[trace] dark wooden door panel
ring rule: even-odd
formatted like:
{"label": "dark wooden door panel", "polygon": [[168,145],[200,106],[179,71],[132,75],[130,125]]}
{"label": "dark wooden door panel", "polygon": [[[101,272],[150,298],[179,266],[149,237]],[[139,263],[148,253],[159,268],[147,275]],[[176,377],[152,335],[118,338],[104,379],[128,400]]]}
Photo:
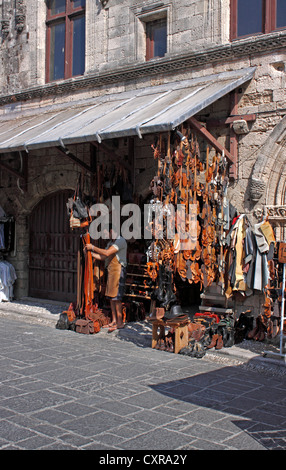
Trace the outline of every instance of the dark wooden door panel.
{"label": "dark wooden door panel", "polygon": [[79,234],[77,230],[72,231],[69,226],[69,221],[67,215],[66,205],[67,199],[73,195],[73,191],[62,191],[53,194],[42,200],[35,208],[30,217],[30,242],[29,265],[29,296],[60,301],[76,301],[77,274],[77,254],[79,239]]}

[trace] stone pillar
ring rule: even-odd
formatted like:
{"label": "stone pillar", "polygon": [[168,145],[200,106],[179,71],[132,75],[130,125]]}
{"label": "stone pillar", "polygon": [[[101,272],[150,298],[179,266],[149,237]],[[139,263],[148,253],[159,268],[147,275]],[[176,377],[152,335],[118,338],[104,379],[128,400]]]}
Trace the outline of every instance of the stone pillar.
{"label": "stone pillar", "polygon": [[6,260],[11,263],[15,269],[17,277],[17,279],[13,287],[14,298],[19,299],[23,297],[28,296],[28,285],[29,271],[28,267],[29,259],[29,233],[28,214],[20,214],[16,219],[16,246],[15,255],[11,254]]}

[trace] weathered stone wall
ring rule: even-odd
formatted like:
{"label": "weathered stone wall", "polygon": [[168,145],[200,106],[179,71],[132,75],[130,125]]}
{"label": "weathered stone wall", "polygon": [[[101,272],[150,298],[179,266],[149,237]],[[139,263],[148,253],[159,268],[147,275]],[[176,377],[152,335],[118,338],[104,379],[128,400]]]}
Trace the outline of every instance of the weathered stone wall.
{"label": "weathered stone wall", "polygon": [[[227,0],[163,0],[159,2],[151,0],[110,0],[104,8],[99,0],[86,0],[86,70],[85,75],[103,71],[112,71],[123,66],[145,62],[145,49],[144,30],[146,22],[153,18],[163,15],[167,17],[168,33],[168,49],[167,58],[180,54],[202,50],[217,45],[229,42],[229,9]],[[2,0],[2,9],[0,4],[1,38],[0,60],[2,65],[0,71],[0,82],[1,94],[19,92],[19,90],[45,84],[45,79],[46,1],[30,0]]]}
{"label": "weathered stone wall", "polygon": [[285,132],[286,99],[285,90],[285,67],[286,55],[278,52],[274,53],[254,57],[250,57],[249,64],[257,67],[254,78],[246,87],[240,95],[238,106],[238,114],[256,114],[256,120],[248,125],[249,133],[239,136],[239,177],[233,191],[233,199],[238,203],[240,210],[252,215],[266,204],[284,204],[283,188],[278,188],[280,179],[285,181],[286,171],[282,162],[286,160],[285,145],[283,140]]}
{"label": "weathered stone wall", "polygon": [[44,32],[45,28],[43,24],[39,22],[40,5],[45,2],[28,2],[25,0],[6,0],[2,2],[2,8],[0,8],[1,38],[0,61],[1,61],[0,84],[1,94],[7,92],[14,92],[19,89],[27,88],[38,82],[38,72],[37,63],[45,43],[45,36],[39,35],[39,31]]}

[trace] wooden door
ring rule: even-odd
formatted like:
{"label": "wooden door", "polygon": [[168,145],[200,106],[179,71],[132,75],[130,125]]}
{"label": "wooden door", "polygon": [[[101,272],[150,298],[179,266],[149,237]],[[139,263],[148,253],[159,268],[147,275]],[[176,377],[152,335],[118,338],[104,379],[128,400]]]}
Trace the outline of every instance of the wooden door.
{"label": "wooden door", "polygon": [[33,297],[68,302],[76,301],[77,273],[77,254],[79,239],[79,234],[78,230],[70,230],[66,207],[67,199],[73,195],[73,191],[65,191],[67,190],[54,193],[43,199],[34,209],[30,217],[29,273],[29,295]]}

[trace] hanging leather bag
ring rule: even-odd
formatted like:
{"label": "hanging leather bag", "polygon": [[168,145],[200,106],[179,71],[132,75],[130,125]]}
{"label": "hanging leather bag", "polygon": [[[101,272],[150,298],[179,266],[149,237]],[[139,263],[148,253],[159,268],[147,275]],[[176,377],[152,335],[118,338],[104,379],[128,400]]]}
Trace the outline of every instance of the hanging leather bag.
{"label": "hanging leather bag", "polygon": [[91,219],[88,208],[84,204],[82,201],[81,191],[80,187],[81,177],[79,177],[78,183],[73,198],[68,199],[67,207],[68,215],[70,219],[70,227],[72,228],[81,227],[85,227],[89,225],[91,221]]}

